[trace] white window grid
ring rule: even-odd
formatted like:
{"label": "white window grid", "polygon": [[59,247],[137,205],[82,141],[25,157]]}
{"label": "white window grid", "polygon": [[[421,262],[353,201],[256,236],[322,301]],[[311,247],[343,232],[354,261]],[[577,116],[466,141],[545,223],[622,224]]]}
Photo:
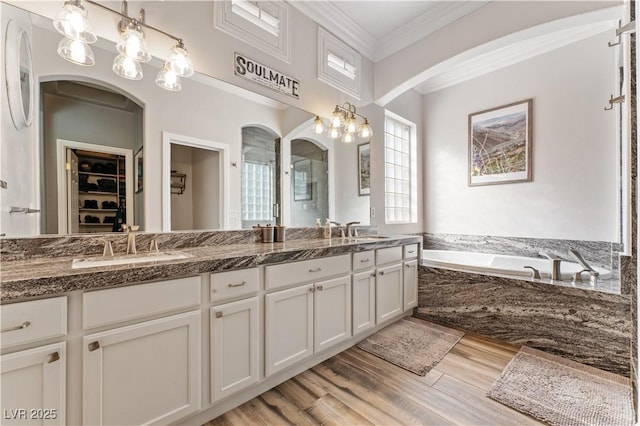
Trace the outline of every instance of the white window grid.
{"label": "white window grid", "polygon": [[408,223],[412,222],[412,175],[412,133],[411,124],[402,122],[387,115],[385,121],[385,221],[390,224],[397,223]]}
{"label": "white window grid", "polygon": [[255,1],[241,0],[232,0],[232,12],[240,16],[277,37],[279,34],[279,27],[280,23],[279,19],[261,8],[259,3]]}
{"label": "white window grid", "polygon": [[241,184],[242,198],[241,210],[242,220],[251,221],[268,221],[272,220],[272,207],[274,203],[273,174],[273,167],[269,164],[254,162],[242,162],[242,180]]}

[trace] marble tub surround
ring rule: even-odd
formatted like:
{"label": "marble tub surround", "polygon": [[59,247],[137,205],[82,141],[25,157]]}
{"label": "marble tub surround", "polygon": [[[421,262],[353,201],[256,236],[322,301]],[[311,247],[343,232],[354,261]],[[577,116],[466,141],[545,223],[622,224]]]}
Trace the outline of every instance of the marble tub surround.
{"label": "marble tub surround", "polygon": [[[8,261],[38,258],[54,258],[70,256],[92,256],[101,255],[103,251],[105,238],[111,241],[115,255],[126,253],[127,240],[125,234],[111,233],[109,234],[86,234],[58,235],[18,238],[0,238],[0,261],[4,262]],[[147,252],[152,240],[156,240],[160,250],[179,250],[187,248],[236,244],[257,243],[262,241],[261,230],[257,229],[247,230],[199,231],[181,231],[161,233],[141,232],[136,235],[138,252]],[[290,228],[286,227],[286,240],[291,241],[323,238],[323,228],[312,227],[300,228]],[[357,227],[361,236],[377,234],[377,227],[369,226]],[[332,233],[333,238],[339,238],[340,234],[339,229],[333,228]]]}
{"label": "marble tub surround", "polygon": [[456,234],[436,234],[424,233],[423,238],[424,249],[465,251],[474,252],[513,255],[514,256],[536,257],[543,258],[538,252],[543,251],[557,256],[566,261],[576,262],[568,253],[569,247],[575,247],[582,255],[589,264],[605,268],[611,271],[613,280],[619,278],[619,254],[622,249],[622,245],[618,243],[599,241],[591,241],[552,239],[492,236]]}
{"label": "marble tub surround", "polygon": [[448,326],[458,328],[519,345],[525,345],[605,370],[630,377],[630,351],[632,324],[629,296],[603,293],[541,283],[419,266],[419,305],[414,316]]}
{"label": "marble tub surround", "polygon": [[408,244],[420,243],[422,238],[414,236],[390,236],[389,238],[359,241],[338,238],[326,239],[303,239],[291,240],[281,243],[269,243],[253,242],[184,248],[179,251],[189,254],[190,258],[167,261],[108,266],[83,269],[71,269],[72,260],[78,256],[70,256],[53,258],[35,257],[23,260],[6,261],[2,263],[2,274],[0,278],[0,293],[2,302],[24,300],[32,297],[51,296],[71,291],[104,288],[113,286],[197,275],[203,273],[253,267],[268,264],[303,260]]}

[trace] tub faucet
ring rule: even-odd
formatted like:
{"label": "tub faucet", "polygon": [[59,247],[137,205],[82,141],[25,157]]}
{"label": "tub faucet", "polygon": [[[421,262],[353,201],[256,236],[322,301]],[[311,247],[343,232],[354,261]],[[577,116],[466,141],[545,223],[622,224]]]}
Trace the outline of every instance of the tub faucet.
{"label": "tub faucet", "polygon": [[580,253],[575,248],[571,247],[568,251],[571,256],[583,267],[583,270],[585,270],[590,273],[591,277],[593,278],[593,277],[597,278],[599,276],[599,272],[590,266]]}
{"label": "tub faucet", "polygon": [[562,259],[554,254],[548,253],[544,251],[540,251],[539,254],[544,257],[548,258],[551,262],[551,280],[561,280],[562,278],[560,266]]}

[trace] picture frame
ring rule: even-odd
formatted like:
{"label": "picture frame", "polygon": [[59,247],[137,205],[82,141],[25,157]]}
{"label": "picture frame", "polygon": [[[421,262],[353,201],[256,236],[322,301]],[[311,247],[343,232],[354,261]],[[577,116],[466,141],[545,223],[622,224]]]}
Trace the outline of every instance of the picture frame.
{"label": "picture frame", "polygon": [[370,143],[365,143],[357,145],[358,155],[358,196],[370,196],[370,164]]}
{"label": "picture frame", "polygon": [[470,114],[468,118],[468,186],[475,186],[527,182],[532,181],[532,98]]}
{"label": "picture frame", "polygon": [[143,191],[144,181],[143,158],[143,148],[140,148],[136,153],[134,157],[134,164],[135,174],[134,179],[135,193],[139,193]]}
{"label": "picture frame", "polygon": [[312,178],[311,159],[304,159],[293,162],[293,177],[294,197],[294,201],[306,201],[312,199]]}

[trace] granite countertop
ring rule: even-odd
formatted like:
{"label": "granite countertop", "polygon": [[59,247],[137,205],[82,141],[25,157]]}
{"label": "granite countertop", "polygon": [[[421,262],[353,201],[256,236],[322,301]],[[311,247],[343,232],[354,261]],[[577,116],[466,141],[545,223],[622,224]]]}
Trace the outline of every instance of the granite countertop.
{"label": "granite countertop", "polygon": [[183,259],[78,269],[72,269],[72,260],[81,256],[6,261],[2,262],[0,278],[1,303],[19,301],[38,297],[59,295],[70,291],[106,288],[120,285],[191,276],[202,273],[223,271],[291,261],[305,260],[348,253],[422,242],[422,236],[390,236],[383,238],[363,238],[355,240],[343,240],[339,238],[295,240],[279,243],[245,243],[187,248],[176,250],[191,256]]}

